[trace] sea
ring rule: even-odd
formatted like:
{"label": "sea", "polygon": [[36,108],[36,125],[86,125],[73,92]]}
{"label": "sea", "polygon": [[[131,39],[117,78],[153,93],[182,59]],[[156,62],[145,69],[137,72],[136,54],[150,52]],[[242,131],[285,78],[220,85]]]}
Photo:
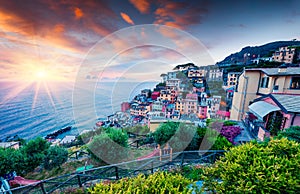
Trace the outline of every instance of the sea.
{"label": "sea", "polygon": [[[110,115],[121,110],[121,103],[132,100],[144,88],[153,89],[158,82],[102,82],[99,84],[95,84],[91,91],[81,90],[74,92],[74,84],[66,83],[34,83],[28,84],[24,83],[0,82],[0,140],[3,141],[18,136],[21,138],[28,140],[39,136],[43,137],[57,130],[70,126],[72,127],[71,131],[62,134],[59,139],[66,135],[76,135],[85,130],[91,130],[95,127],[95,123],[100,120],[105,119]],[[93,99],[83,99],[78,103],[74,103],[74,99],[78,99],[78,95],[84,97],[87,92],[92,93]],[[80,116],[75,115],[80,110]],[[92,107],[92,109],[86,109],[86,107]]]}

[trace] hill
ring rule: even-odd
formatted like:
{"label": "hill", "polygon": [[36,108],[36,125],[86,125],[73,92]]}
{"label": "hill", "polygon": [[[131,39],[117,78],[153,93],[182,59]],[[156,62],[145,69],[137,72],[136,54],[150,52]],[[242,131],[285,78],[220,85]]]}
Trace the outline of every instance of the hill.
{"label": "hill", "polygon": [[250,58],[255,58],[259,55],[261,57],[271,57],[273,52],[277,50],[278,50],[279,47],[290,46],[300,46],[300,41],[292,40],[294,41],[278,41],[265,44],[264,45],[251,47],[251,46],[244,47],[240,52],[237,52],[228,56],[222,61],[221,61],[216,64],[228,64],[228,63],[232,64],[243,63],[244,61],[244,54],[248,53],[250,54]]}

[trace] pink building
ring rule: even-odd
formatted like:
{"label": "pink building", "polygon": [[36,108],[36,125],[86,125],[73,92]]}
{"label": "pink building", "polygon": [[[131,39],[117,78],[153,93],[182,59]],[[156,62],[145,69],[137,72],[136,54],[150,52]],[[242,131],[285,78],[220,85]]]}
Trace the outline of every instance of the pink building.
{"label": "pink building", "polygon": [[125,102],[121,103],[121,111],[124,112],[125,112],[130,109],[130,104],[128,102]]}
{"label": "pink building", "polygon": [[160,96],[160,92],[156,91],[157,92],[153,92],[151,96],[152,101],[153,100],[158,100],[156,99]]}
{"label": "pink building", "polygon": [[272,135],[275,133],[274,130],[283,130],[292,126],[300,126],[300,95],[292,94],[280,94],[270,94],[254,100],[250,106],[249,104],[249,111],[246,117],[245,121],[250,126],[250,131],[261,140],[270,134]]}
{"label": "pink building", "polygon": [[207,117],[207,106],[206,105],[204,106],[199,106],[198,109],[198,117],[202,119],[208,118]]}

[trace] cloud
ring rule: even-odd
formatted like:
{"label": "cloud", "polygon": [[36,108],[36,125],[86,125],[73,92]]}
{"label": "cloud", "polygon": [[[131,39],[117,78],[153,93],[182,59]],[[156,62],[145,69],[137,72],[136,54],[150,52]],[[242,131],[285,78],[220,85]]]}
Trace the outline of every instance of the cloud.
{"label": "cloud", "polygon": [[140,13],[146,14],[144,13],[149,13],[150,9],[150,1],[148,0],[129,0],[130,3],[133,4],[136,9],[140,11]]}
{"label": "cloud", "polygon": [[[115,22],[117,15],[108,5],[106,1],[100,0],[79,1],[81,0],[66,1],[46,0],[45,1],[33,0],[20,4],[18,0],[13,0],[7,1],[1,0],[0,13],[0,29],[5,33],[13,33],[19,36],[35,38],[41,38],[45,44],[66,48],[68,47],[72,50],[88,48],[96,42],[102,37],[107,35],[117,29]],[[85,39],[86,36],[97,38],[88,42]]]}
{"label": "cloud", "polygon": [[84,14],[83,13],[81,9],[77,7],[74,9],[74,13],[77,20],[78,19],[82,18]]}
{"label": "cloud", "polygon": [[125,13],[121,12],[120,14],[124,21],[125,21],[129,24],[134,25],[134,23],[132,19],[129,17],[131,16],[129,16]]}
{"label": "cloud", "polygon": [[186,29],[187,26],[201,23],[203,18],[208,11],[206,7],[207,7],[207,5],[204,1],[202,2],[190,2],[192,1],[186,2],[175,2],[168,0],[163,0],[159,3],[158,7],[154,13],[156,16],[155,24],[161,24],[182,29]]}

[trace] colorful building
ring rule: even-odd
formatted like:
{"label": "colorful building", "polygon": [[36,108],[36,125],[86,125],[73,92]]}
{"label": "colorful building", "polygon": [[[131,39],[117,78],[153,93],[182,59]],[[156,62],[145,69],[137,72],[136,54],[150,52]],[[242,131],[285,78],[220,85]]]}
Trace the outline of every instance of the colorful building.
{"label": "colorful building", "polygon": [[260,97],[267,95],[271,93],[284,94],[300,94],[300,67],[293,67],[287,68],[283,66],[279,68],[263,68],[245,69],[241,76],[239,78],[238,84],[235,92],[234,93],[232,104],[231,115],[230,119],[235,120],[241,120],[245,118],[245,113],[249,111],[248,107],[253,100]]}
{"label": "colorful building", "polygon": [[249,106],[249,112],[246,113],[245,122],[248,127],[254,136],[258,137],[261,140],[273,133],[277,133],[279,131],[292,126],[300,126],[300,95],[290,94],[275,94],[274,93],[255,99]]}

